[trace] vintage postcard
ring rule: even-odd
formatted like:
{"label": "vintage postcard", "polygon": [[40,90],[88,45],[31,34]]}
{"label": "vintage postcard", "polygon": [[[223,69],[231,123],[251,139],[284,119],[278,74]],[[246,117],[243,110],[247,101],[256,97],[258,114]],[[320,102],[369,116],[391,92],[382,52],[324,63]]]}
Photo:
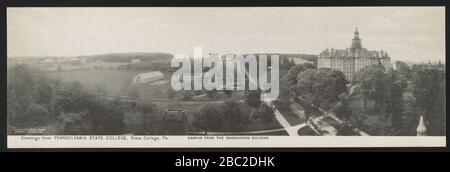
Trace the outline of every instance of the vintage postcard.
{"label": "vintage postcard", "polygon": [[295,147],[446,147],[445,7],[380,7],[7,7],[7,148],[225,148],[229,147],[262,148]]}

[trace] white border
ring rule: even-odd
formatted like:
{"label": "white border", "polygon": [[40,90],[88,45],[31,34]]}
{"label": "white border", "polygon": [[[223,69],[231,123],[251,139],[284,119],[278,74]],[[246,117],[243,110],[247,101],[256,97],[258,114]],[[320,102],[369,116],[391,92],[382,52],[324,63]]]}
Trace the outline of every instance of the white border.
{"label": "white border", "polygon": [[[7,144],[8,148],[236,148],[240,147],[253,148],[275,148],[292,147],[296,148],[329,147],[446,147],[446,136],[422,136],[418,137],[414,136],[135,136],[147,140],[130,140],[132,136],[120,136],[128,140],[111,140],[105,139],[111,136],[100,136],[104,140],[99,140],[89,139],[89,135],[86,139],[54,139],[61,136],[48,135],[44,136],[51,139],[43,141],[42,136],[33,136],[27,135],[25,136],[8,136]],[[216,139],[219,137],[244,137],[265,138],[263,139]],[[71,138],[76,136],[65,135],[62,137]],[[23,138],[37,137],[37,140],[27,139]],[[202,139],[189,139],[189,137],[196,137]],[[159,138],[156,141],[148,138]]]}

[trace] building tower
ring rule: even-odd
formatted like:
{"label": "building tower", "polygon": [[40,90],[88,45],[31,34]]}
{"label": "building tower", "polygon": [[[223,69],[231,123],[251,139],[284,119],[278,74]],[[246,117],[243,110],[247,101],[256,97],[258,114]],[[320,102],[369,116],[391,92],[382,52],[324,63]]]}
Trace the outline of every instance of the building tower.
{"label": "building tower", "polygon": [[360,48],[362,48],[360,36],[359,38],[359,32],[357,28],[356,27],[354,34],[354,38],[352,39],[352,43],[351,48],[355,49]]}
{"label": "building tower", "polygon": [[419,125],[418,123],[417,132],[417,136],[426,136],[427,130],[424,124],[423,117],[424,116],[420,116]]}

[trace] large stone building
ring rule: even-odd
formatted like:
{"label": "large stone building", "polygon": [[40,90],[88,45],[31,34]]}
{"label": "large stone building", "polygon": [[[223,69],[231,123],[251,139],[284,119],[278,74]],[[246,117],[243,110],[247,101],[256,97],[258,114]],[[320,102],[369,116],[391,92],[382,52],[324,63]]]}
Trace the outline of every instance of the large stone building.
{"label": "large stone building", "polygon": [[377,64],[381,64],[387,69],[391,69],[390,58],[388,53],[382,50],[378,51],[374,50],[368,50],[362,47],[361,41],[357,27],[354,33],[354,37],[352,40],[352,44],[350,48],[344,49],[326,49],[322,51],[319,55],[318,60],[318,68],[330,68],[342,71],[350,82],[352,80],[356,72],[365,67],[370,65]]}

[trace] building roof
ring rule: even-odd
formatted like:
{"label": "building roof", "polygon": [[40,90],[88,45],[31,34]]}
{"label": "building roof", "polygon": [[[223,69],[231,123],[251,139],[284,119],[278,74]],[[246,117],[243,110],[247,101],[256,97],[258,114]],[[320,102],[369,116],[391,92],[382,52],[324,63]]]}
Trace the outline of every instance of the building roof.
{"label": "building roof", "polygon": [[332,49],[326,49],[321,52],[319,56],[319,57],[324,58],[328,57],[341,58],[390,58],[387,52],[386,52],[382,50],[378,51],[374,50],[370,50],[370,51],[364,48],[360,48],[354,49],[355,48],[340,49],[336,49],[330,48]]}
{"label": "building roof", "polygon": [[372,58],[390,58],[387,52],[386,52],[382,50],[378,51],[374,50],[366,50],[368,49],[362,47],[360,42],[361,40],[359,37],[359,33],[357,29],[356,30],[354,34],[354,38],[352,40],[352,44],[351,48],[343,49],[333,49],[335,48],[328,49],[328,48],[322,51],[319,56],[321,58]]}

